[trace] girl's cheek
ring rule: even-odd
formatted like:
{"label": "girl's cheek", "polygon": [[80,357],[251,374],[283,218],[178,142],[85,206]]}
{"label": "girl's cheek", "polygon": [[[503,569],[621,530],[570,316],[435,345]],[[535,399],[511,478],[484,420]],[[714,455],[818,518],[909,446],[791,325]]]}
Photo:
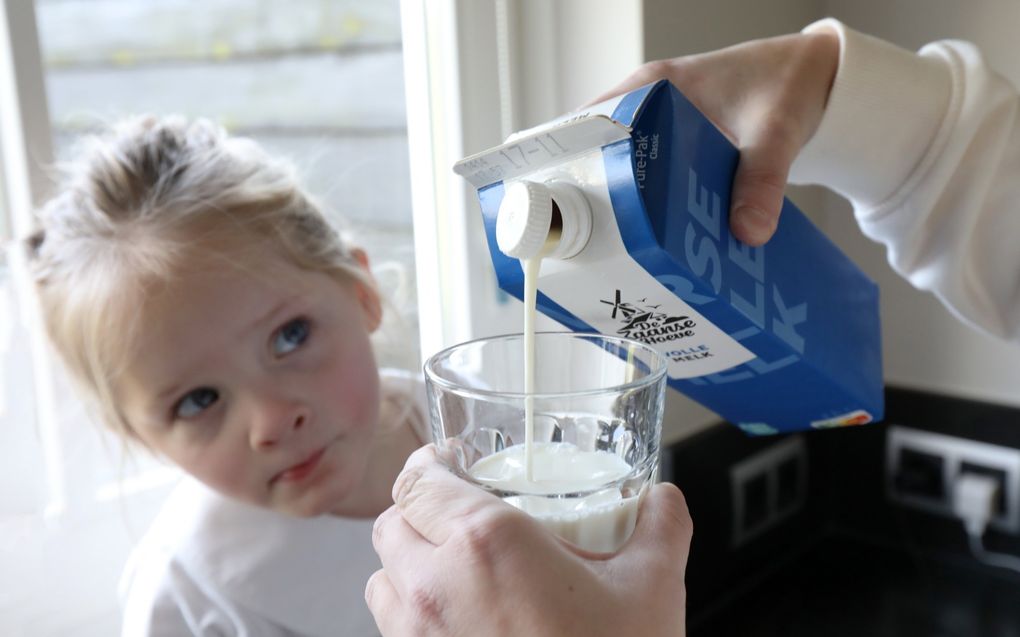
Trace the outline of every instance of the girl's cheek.
{"label": "girl's cheek", "polygon": [[373,363],[370,347],[366,344],[362,344],[354,351],[348,350],[342,354],[327,357],[322,362],[319,377],[324,383],[323,390],[333,394],[340,394],[346,399],[357,398],[372,392],[374,386],[378,381],[378,371]]}
{"label": "girl's cheek", "polygon": [[352,406],[361,406],[357,411],[363,411],[378,404],[378,372],[374,369],[365,367],[359,373],[349,374],[345,383],[346,387],[345,396],[346,402]]}
{"label": "girl's cheek", "polygon": [[184,469],[205,483],[230,493],[237,493],[238,486],[243,484],[247,474],[244,470],[244,454],[242,449],[229,449],[220,444],[193,445],[182,454],[180,465]]}

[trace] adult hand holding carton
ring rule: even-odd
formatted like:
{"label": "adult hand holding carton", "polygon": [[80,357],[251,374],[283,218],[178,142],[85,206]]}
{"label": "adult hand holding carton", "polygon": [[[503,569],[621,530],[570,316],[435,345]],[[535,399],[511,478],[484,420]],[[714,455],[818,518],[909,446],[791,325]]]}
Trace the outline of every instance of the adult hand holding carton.
{"label": "adult hand holding carton", "polygon": [[738,239],[752,246],[762,245],[771,237],[777,226],[790,167],[799,152],[819,126],[839,60],[839,40],[832,30],[820,29],[808,34],[795,34],[747,42],[707,53],[650,62],[640,67],[618,85],[592,102],[598,103],[661,79],[669,80],[703,113],[711,119],[740,151],[740,160],[734,181],[730,220],[731,230]]}

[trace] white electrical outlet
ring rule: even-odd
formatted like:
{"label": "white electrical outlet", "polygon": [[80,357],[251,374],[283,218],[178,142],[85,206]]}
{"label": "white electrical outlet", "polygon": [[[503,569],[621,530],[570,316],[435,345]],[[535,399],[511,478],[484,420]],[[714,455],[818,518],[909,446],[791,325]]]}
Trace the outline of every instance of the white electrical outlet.
{"label": "white electrical outlet", "polygon": [[[989,527],[1015,534],[1020,532],[1020,450],[986,443],[894,425],[889,427],[886,451],[886,482],[888,495],[893,500],[917,509],[954,518],[951,500],[952,486],[959,475],[965,471],[984,472],[999,472],[1003,480],[1003,511],[995,514],[989,522]],[[941,477],[942,494],[897,484],[897,477],[910,458],[928,458],[933,460],[928,466],[934,477]],[[936,457],[941,462],[933,462]]]}
{"label": "white electrical outlet", "polygon": [[761,451],[730,467],[731,500],[733,504],[733,545],[738,546],[752,539],[792,515],[803,507],[806,496],[807,470],[807,457],[805,445],[801,436],[792,436]]}

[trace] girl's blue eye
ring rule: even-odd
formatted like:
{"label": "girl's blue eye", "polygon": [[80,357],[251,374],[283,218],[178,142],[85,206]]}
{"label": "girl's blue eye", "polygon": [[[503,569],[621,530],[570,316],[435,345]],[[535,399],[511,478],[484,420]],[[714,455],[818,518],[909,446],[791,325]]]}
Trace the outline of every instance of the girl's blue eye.
{"label": "girl's blue eye", "polygon": [[310,330],[310,326],[308,320],[301,318],[290,321],[278,330],[273,340],[273,349],[275,355],[285,355],[295,350],[299,347],[307,340]]}
{"label": "girl's blue eye", "polygon": [[218,400],[219,396],[216,390],[205,387],[193,390],[183,397],[175,407],[174,413],[177,418],[185,419],[195,417]]}

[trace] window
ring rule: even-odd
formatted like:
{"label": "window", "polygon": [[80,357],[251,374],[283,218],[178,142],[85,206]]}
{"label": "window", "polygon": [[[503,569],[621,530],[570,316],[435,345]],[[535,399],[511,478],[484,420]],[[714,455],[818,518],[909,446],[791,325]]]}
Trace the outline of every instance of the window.
{"label": "window", "polygon": [[[51,158],[63,159],[79,136],[127,114],[146,113],[210,117],[235,134],[253,137],[273,153],[286,155],[296,164],[308,189],[370,255],[381,285],[404,316],[405,348],[417,360],[417,316],[399,6],[397,0],[36,0],[4,3],[0,45],[13,55],[13,64],[0,66],[2,134],[7,134],[0,184],[0,237],[24,236],[28,229],[28,201],[41,202]],[[3,252],[0,258],[0,420],[4,441],[0,457],[0,633],[44,635],[116,635],[120,623],[115,587],[124,560],[180,474],[139,453],[125,459],[118,440],[90,421],[46,349],[16,267]],[[21,109],[10,110],[8,100],[20,100]]]}

